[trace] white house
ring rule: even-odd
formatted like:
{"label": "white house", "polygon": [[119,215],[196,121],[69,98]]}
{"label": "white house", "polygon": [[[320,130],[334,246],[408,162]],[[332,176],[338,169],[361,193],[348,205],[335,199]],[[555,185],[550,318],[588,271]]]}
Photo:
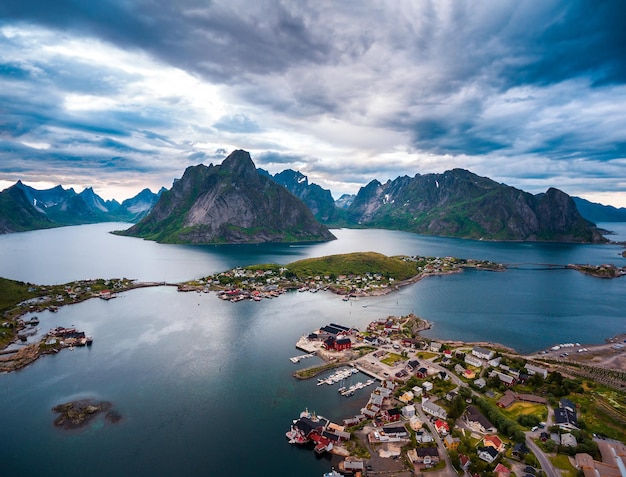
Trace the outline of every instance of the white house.
{"label": "white house", "polygon": [[539,374],[540,375],[545,379],[547,377],[548,373],[547,369],[541,367],[535,366],[529,363],[527,363],[525,367],[529,375]]}
{"label": "white house", "polygon": [[464,360],[465,362],[466,363],[476,367],[482,367],[484,362],[480,359],[474,356],[470,355],[466,355]]}
{"label": "white house", "polygon": [[472,355],[477,357],[481,359],[488,360],[492,359],[495,354],[494,352],[488,349],[481,347],[477,346],[472,349]]}
{"label": "white house", "polygon": [[423,382],[425,383],[422,383],[422,388],[426,391],[428,392],[432,390],[433,389],[433,385],[431,382],[427,381]]}
{"label": "white house", "polygon": [[416,410],[414,405],[408,405],[402,408],[402,414],[405,418],[409,419],[415,415]]}
{"label": "white house", "polygon": [[426,413],[433,416],[444,420],[447,419],[447,411],[441,407],[427,399],[422,399],[422,410]]}

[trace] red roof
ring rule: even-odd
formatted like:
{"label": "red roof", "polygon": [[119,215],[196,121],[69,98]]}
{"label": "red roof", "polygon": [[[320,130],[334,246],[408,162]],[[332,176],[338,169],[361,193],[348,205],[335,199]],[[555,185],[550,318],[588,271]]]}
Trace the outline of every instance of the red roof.
{"label": "red roof", "polygon": [[499,449],[502,447],[503,443],[500,438],[496,435],[488,435],[483,438],[485,445],[490,445],[497,449]]}
{"label": "red roof", "polygon": [[438,431],[442,429],[444,429],[447,431],[449,431],[449,427],[448,423],[439,419],[438,418],[435,422],[435,426]]}
{"label": "red roof", "polygon": [[494,470],[495,473],[510,474],[511,471],[507,467],[500,463],[498,463]]}

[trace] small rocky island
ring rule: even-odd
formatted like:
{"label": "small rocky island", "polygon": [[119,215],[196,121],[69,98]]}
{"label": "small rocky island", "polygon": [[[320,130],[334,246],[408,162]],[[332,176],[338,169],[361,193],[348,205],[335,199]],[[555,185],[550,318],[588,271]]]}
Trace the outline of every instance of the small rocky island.
{"label": "small rocky island", "polygon": [[91,422],[98,416],[104,413],[106,421],[112,423],[118,423],[122,416],[114,409],[112,403],[105,401],[95,401],[91,399],[84,399],[60,404],[52,408],[52,411],[60,415],[54,421],[54,426],[68,430],[82,428]]}

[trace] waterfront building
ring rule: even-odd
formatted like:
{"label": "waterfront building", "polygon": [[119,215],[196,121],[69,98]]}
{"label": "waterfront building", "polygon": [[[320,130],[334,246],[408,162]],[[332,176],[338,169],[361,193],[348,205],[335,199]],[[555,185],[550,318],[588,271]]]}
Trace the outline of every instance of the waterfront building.
{"label": "waterfront building", "polygon": [[491,360],[495,354],[493,351],[479,346],[477,346],[472,349],[472,355],[484,360]]}

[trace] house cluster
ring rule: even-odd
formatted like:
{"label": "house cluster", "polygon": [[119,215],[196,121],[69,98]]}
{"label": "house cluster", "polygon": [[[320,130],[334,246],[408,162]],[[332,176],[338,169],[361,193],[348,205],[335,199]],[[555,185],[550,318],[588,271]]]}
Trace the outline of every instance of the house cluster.
{"label": "house cluster", "polygon": [[334,423],[323,417],[305,410],[300,415],[299,419],[295,420],[290,430],[285,434],[290,443],[302,445],[310,442],[314,442],[314,451],[319,454],[332,451],[335,444],[341,442],[346,441],[350,439],[350,433],[345,431],[345,427]]}

